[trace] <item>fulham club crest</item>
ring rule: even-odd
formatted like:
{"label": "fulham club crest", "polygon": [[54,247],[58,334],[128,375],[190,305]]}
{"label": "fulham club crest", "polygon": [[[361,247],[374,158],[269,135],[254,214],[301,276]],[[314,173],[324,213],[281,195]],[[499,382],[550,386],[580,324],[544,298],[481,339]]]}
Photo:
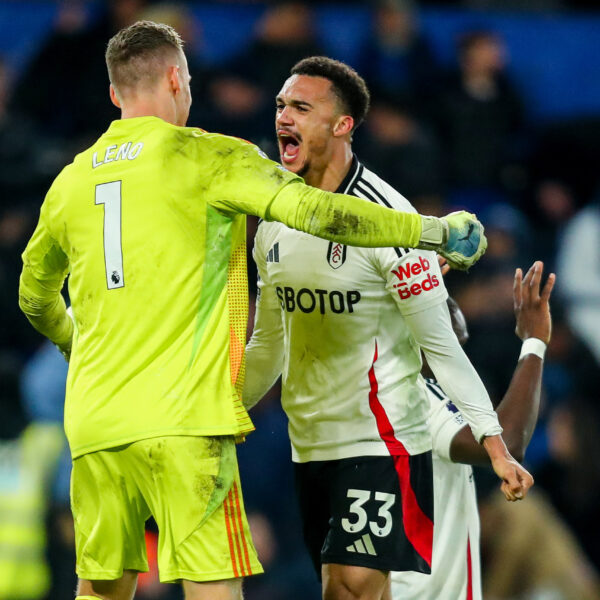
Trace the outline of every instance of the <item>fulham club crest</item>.
{"label": "fulham club crest", "polygon": [[328,263],[333,269],[337,269],[344,264],[346,260],[347,246],[334,242],[330,242],[328,248],[327,255],[327,259]]}

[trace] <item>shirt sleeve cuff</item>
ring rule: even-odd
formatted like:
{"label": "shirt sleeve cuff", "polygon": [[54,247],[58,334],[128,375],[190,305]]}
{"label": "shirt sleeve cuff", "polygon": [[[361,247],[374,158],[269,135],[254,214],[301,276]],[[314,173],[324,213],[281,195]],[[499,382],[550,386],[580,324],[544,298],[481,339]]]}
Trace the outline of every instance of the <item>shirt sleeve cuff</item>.
{"label": "shirt sleeve cuff", "polygon": [[504,431],[500,425],[496,420],[495,424],[486,423],[482,426],[475,428],[471,428],[474,436],[477,441],[481,444],[485,437],[490,437],[495,435],[499,435]]}

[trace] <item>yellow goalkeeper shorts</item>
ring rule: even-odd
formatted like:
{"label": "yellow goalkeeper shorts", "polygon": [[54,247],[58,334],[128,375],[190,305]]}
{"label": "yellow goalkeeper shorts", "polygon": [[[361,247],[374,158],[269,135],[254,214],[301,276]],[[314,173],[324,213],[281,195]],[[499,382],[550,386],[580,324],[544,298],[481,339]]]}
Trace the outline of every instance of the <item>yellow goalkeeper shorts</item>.
{"label": "yellow goalkeeper shorts", "polygon": [[242,498],[234,439],[229,436],[211,437],[172,436],[149,439],[84,455],[74,460],[71,482],[71,501],[76,533],[77,573],[80,578],[88,580],[113,580],[121,577],[124,570],[147,571],[148,567],[144,537],[144,523],[152,515],[159,528],[158,563],[161,582],[194,581],[199,582],[238,578],[263,572],[251,539]]}

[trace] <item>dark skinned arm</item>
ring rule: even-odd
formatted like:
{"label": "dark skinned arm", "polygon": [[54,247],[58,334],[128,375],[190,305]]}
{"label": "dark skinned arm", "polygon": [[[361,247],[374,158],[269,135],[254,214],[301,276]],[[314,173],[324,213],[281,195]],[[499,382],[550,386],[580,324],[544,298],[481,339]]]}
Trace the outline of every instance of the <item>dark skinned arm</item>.
{"label": "dark skinned arm", "polygon": [[[523,460],[525,452],[533,433],[538,417],[543,366],[543,360],[533,354],[527,354],[519,361],[508,389],[497,409],[500,424],[503,428],[503,436],[509,452],[519,461]],[[538,261],[531,268],[523,280],[521,269],[516,272],[513,292],[515,312],[517,319],[516,333],[523,340],[533,337],[541,340],[548,344],[551,336],[551,320],[549,306],[549,299],[555,280],[554,274],[550,275],[540,294],[540,286],[544,265]],[[473,437],[469,427],[465,426],[455,436],[451,444],[450,455],[453,462],[469,464],[490,464],[487,452]]]}
{"label": "dark skinned arm", "polygon": [[[499,421],[503,429],[503,438],[510,453],[517,461],[522,462],[525,450],[532,436],[538,416],[543,362],[539,357],[530,354],[525,356],[519,363],[514,373],[509,387],[497,410]],[[485,449],[474,438],[469,427],[465,426],[453,438],[450,450],[450,457],[453,462],[477,465],[489,465],[489,457]]]}

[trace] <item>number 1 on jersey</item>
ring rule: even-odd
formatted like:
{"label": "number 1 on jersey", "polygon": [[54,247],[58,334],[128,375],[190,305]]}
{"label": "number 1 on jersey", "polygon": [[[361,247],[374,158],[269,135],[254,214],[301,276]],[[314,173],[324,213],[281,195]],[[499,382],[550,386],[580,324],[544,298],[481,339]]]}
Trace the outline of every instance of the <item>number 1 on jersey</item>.
{"label": "number 1 on jersey", "polygon": [[104,204],[104,253],[107,288],[112,289],[124,287],[121,223],[121,180],[97,185],[95,189],[95,205]]}

